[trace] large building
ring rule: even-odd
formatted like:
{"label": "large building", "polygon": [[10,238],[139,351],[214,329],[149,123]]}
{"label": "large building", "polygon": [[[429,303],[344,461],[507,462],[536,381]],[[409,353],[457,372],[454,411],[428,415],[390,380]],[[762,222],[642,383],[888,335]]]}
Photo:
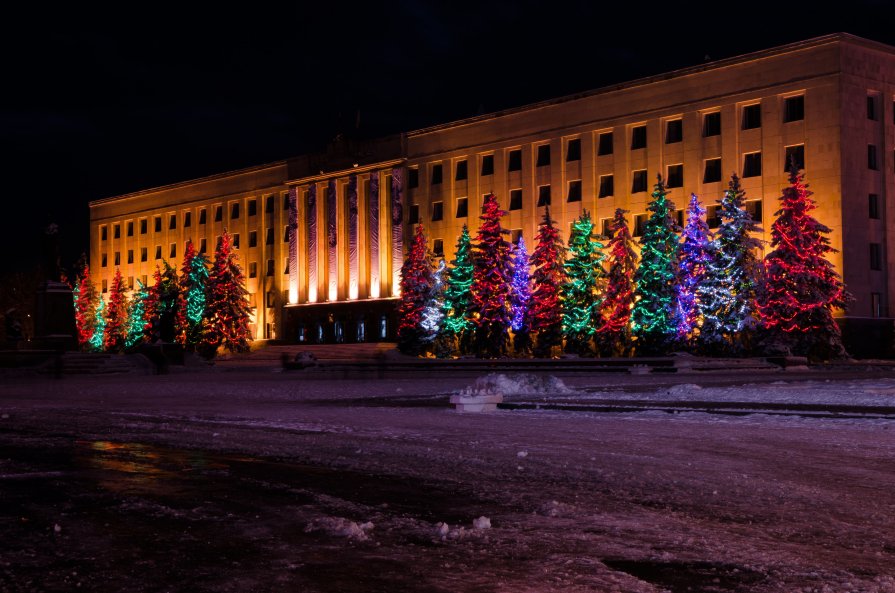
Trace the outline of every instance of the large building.
{"label": "large building", "polygon": [[716,203],[733,171],[741,176],[750,209],[769,234],[791,156],[804,170],[819,207],[814,215],[832,229],[833,261],[856,299],[844,322],[867,327],[895,310],[895,239],[895,213],[886,206],[895,193],[895,48],[845,34],[835,34],[557,99],[405,133],[375,142],[336,141],[325,152],[92,202],[90,264],[105,291],[117,267],[130,282],[149,279],[162,258],[177,266],[188,238],[210,253],[224,228],[236,236],[253,303],[255,338],[295,341],[369,341],[395,338],[395,302],[404,247],[416,222],[423,223],[432,249],[450,259],[463,224],[475,232],[483,196],[493,191],[508,214],[503,223],[516,236],[533,237],[547,204],[564,231],[586,209],[603,226],[618,206],[627,210],[636,235],[642,227],[656,174],[661,173],[679,210],[693,191],[709,206],[710,225],[717,226]]}

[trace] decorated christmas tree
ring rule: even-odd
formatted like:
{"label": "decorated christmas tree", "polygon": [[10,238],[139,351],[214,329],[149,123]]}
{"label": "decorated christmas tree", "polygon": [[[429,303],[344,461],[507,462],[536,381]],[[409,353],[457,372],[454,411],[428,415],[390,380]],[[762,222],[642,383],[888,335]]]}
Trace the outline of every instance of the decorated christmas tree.
{"label": "decorated christmas tree", "polygon": [[543,221],[539,225],[536,245],[531,257],[533,290],[531,295],[530,318],[531,328],[536,334],[534,355],[540,357],[550,357],[562,344],[562,317],[561,288],[565,281],[565,270],[563,265],[565,258],[565,250],[564,245],[546,207]]}
{"label": "decorated christmas tree", "polygon": [[403,354],[418,355],[424,351],[427,344],[428,331],[423,328],[423,318],[433,286],[433,268],[422,224],[417,227],[407,258],[402,265],[400,286],[401,290],[401,298],[398,310],[398,348]]}
{"label": "decorated christmas tree", "polygon": [[471,241],[467,226],[464,224],[457,245],[455,259],[450,262],[452,267],[448,270],[444,298],[444,317],[442,327],[442,332],[447,342],[456,342],[456,346],[462,353],[468,353],[470,336],[469,329],[471,325],[466,315],[470,298],[470,289],[473,279],[473,265],[471,255]]}
{"label": "decorated christmas tree", "polygon": [[90,342],[94,335],[96,319],[95,314],[99,298],[95,288],[90,279],[89,267],[85,264],[79,274],[80,280],[77,285],[75,296],[75,317],[78,343],[80,350],[87,350],[91,349]]}
{"label": "decorated christmas tree", "polygon": [[137,289],[130,301],[128,311],[128,322],[125,343],[125,350],[131,350],[146,342],[148,333],[147,328],[147,302],[149,298],[149,290],[137,279]]}
{"label": "decorated christmas tree", "polygon": [[587,210],[572,224],[568,245],[569,258],[564,262],[565,274],[565,281],[562,286],[563,310],[563,332],[566,352],[586,356],[593,355],[594,337],[600,320],[599,311],[605,288],[605,272],[602,267],[602,244],[596,241],[593,232],[593,223]]}
{"label": "decorated christmas tree", "polygon": [[712,259],[708,262],[704,281],[699,284],[698,297],[703,316],[699,339],[702,348],[709,353],[720,354],[739,354],[751,348],[752,335],[757,325],[756,306],[756,291],[761,275],[761,240],[752,235],[763,232],[746,208],[745,193],[740,186],[740,180],[734,173],[722,198],[719,213],[722,221],[712,245]]}
{"label": "decorated christmas tree", "polygon": [[597,342],[602,354],[610,356],[624,356],[629,353],[631,344],[630,321],[634,300],[634,277],[636,269],[636,254],[633,248],[633,242],[625,215],[626,211],[617,207],[610,229],[611,237],[607,246],[609,267],[607,277],[606,294],[601,307],[602,322],[598,330]]}
{"label": "decorated christmas tree", "polygon": [[94,318],[93,333],[88,343],[88,350],[92,352],[102,352],[104,347],[106,322],[105,321],[105,302],[103,298],[99,297],[93,314]]}
{"label": "decorated christmas tree", "polygon": [[665,354],[673,347],[677,333],[676,321],[676,291],[678,248],[677,226],[673,219],[674,205],[667,197],[667,192],[660,174],[652,194],[652,200],[647,208],[650,213],[641,240],[641,260],[635,275],[635,304],[632,313],[632,330],[638,355],[650,355]]}
{"label": "decorated christmas tree", "polygon": [[151,306],[147,306],[148,323],[149,341],[173,342],[175,338],[175,324],[179,302],[179,286],[176,271],[166,260],[162,260],[161,266],[157,266],[154,275],[154,284],[151,290],[152,292]]}
{"label": "decorated christmas tree", "polygon": [[500,209],[496,198],[492,193],[485,197],[480,218],[482,222],[473,247],[474,278],[471,287],[471,297],[468,312],[468,318],[472,325],[472,349],[477,356],[485,358],[495,358],[506,354],[508,342],[508,330],[511,322],[509,304],[510,285],[512,278],[511,245],[503,236],[510,233],[501,226],[500,220],[507,212]]}
{"label": "decorated christmas tree", "polygon": [[511,328],[513,332],[513,347],[516,354],[530,354],[532,349],[530,311],[531,299],[531,280],[529,259],[524,240],[521,236],[513,251],[513,274],[510,293],[511,311]]}
{"label": "decorated christmas tree", "polygon": [[677,300],[677,338],[680,344],[687,344],[691,342],[695,331],[699,326],[702,316],[702,311],[700,306],[699,291],[706,279],[706,268],[712,258],[712,247],[711,234],[705,219],[706,210],[702,207],[696,194],[691,194],[687,212],[687,223],[682,232],[682,241],[680,245],[680,259],[678,271]]}
{"label": "decorated christmas tree", "polygon": [[764,259],[764,274],[758,297],[758,309],[762,326],[766,333],[765,348],[804,355],[820,360],[846,356],[839,328],[832,316],[833,308],[845,308],[852,298],[846,291],[840,276],[825,256],[835,252],[827,236],[831,230],[809,214],[817,206],[794,162],[790,164],[790,186],[784,189],[779,210],[771,232],[771,245],[773,249]]}
{"label": "decorated christmas tree", "polygon": [[445,286],[444,279],[446,263],[442,257],[438,262],[432,274],[432,282],[423,313],[421,325],[424,333],[423,338],[424,344],[431,344],[436,338],[441,330],[444,317],[444,294]]}
{"label": "decorated christmas tree", "polygon": [[187,240],[179,283],[177,314],[175,325],[176,340],[188,349],[193,349],[201,341],[203,332],[206,326],[204,322],[204,315],[206,311],[209,271],[207,257],[196,250],[191,240]]}
{"label": "decorated christmas tree", "polygon": [[105,309],[105,328],[103,349],[108,352],[120,353],[124,351],[126,346],[127,331],[129,323],[128,314],[128,299],[120,270],[116,269],[110,288],[109,302]]}
{"label": "decorated christmas tree", "polygon": [[225,230],[219,239],[216,248],[214,262],[209,274],[206,313],[208,328],[203,334],[199,349],[206,356],[213,355],[217,348],[222,346],[231,352],[244,352],[249,350],[251,310],[245,285],[245,278],[236,254],[233,249],[231,235]]}

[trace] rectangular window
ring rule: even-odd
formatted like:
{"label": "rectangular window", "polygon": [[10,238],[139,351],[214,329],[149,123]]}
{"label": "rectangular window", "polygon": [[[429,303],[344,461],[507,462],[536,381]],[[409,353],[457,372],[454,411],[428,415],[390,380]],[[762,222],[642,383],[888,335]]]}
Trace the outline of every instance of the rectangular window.
{"label": "rectangular window", "polygon": [[134,278],[133,276],[129,276],[128,278],[127,276],[127,287],[130,291],[134,289]]}
{"label": "rectangular window", "polygon": [[443,202],[432,202],[432,208],[431,219],[434,223],[434,221],[441,221],[443,218]]}
{"label": "rectangular window", "polygon": [[805,168],[804,145],[796,145],[794,146],[787,146],[785,149],[785,162],[784,171],[788,174],[790,171],[790,165],[794,159],[797,170],[801,170]]}
{"label": "rectangular window", "polygon": [[784,123],[803,120],[804,118],[804,95],[799,95],[801,96],[787,97],[784,101]]}
{"label": "rectangular window", "polygon": [[871,292],[871,317],[878,318],[882,317],[881,297],[881,293]]}
{"label": "rectangular window", "polygon": [[269,214],[274,212],[274,196],[270,195],[265,198],[265,212]]}
{"label": "rectangular window", "polygon": [[275,307],[276,303],[276,293],[272,292],[266,292],[266,306],[269,308]]}
{"label": "rectangular window", "polygon": [[678,226],[679,227],[678,231],[679,233],[681,227],[682,229],[684,225],[684,218],[685,212],[682,208],[675,211],[674,216]]}
{"label": "rectangular window", "polygon": [[148,223],[147,219],[141,219],[140,222],[140,234],[143,235],[147,234],[148,230]]}
{"label": "rectangular window", "polygon": [[159,233],[161,232],[162,228],[162,221],[160,216],[156,216],[154,219],[154,232]]}
{"label": "rectangular window", "polygon": [[249,265],[249,278],[257,278],[257,262],[250,262]]}
{"label": "rectangular window", "polygon": [[551,164],[550,153],[550,144],[542,144],[537,147],[537,151],[536,164],[537,167],[548,166]]}
{"label": "rectangular window", "polygon": [[598,146],[598,156],[604,156],[613,154],[613,132],[599,133]]}
{"label": "rectangular window", "polygon": [[433,185],[441,184],[443,181],[443,169],[442,164],[433,164],[431,170],[431,180],[430,184]]}
{"label": "rectangular window", "polygon": [[141,278],[141,284],[145,287],[147,284],[148,280],[147,275],[142,275]]}
{"label": "rectangular window", "polygon": [[510,211],[518,210],[522,210],[522,189],[513,189],[508,193],[510,193],[509,208]]}
{"label": "rectangular window", "polygon": [[[266,233],[265,244],[268,245],[273,245],[274,241],[274,236],[273,229],[272,227],[268,227],[267,229],[266,227]],[[287,230],[288,232],[288,228],[287,226]]]}
{"label": "rectangular window", "polygon": [[646,126],[645,125],[632,128],[631,145],[631,150],[642,149],[646,147],[647,143],[647,133]]}
{"label": "rectangular window", "polygon": [[119,239],[120,237],[120,224],[115,224],[113,227],[113,238],[115,239]]}
{"label": "rectangular window", "polygon": [[408,169],[408,188],[417,188],[419,184],[419,172],[418,168],[414,167]]}
{"label": "rectangular window", "polygon": [[599,195],[598,193],[599,198],[609,197],[614,195],[614,177],[612,174],[600,176]]}
{"label": "rectangular window", "polygon": [[665,143],[670,144],[682,142],[683,136],[682,119],[677,119],[675,120],[670,120],[666,122],[666,128]]}
{"label": "rectangular window", "polygon": [[173,259],[176,258],[177,251],[176,247],[176,243],[171,243],[170,246],[169,254],[169,258]]}
{"label": "rectangular window", "polygon": [[444,252],[443,239],[433,239],[433,254],[438,257],[444,257]]}
{"label": "rectangular window", "polygon": [[184,214],[184,228],[188,228],[191,227],[191,211],[186,211]]}
{"label": "rectangular window", "polygon": [[456,165],[455,180],[460,181],[467,180],[468,176],[468,164],[466,160],[460,160],[462,161],[457,161]]}
{"label": "rectangular window", "polygon": [[101,254],[101,267],[103,267],[103,268],[107,267],[107,255],[108,254],[105,253]]}
{"label": "rectangular window", "polygon": [[217,222],[221,222],[222,220],[222,205],[221,207],[220,205],[215,207],[215,214],[214,221]]}
{"label": "rectangular window", "polygon": [[667,166],[667,182],[666,187],[671,188],[679,188],[683,186],[683,164],[676,164]]}
{"label": "rectangular window", "polygon": [[148,251],[146,247],[141,247],[140,250],[140,261],[143,262],[147,262],[148,260]]}
{"label": "rectangular window", "polygon": [[514,245],[518,245],[519,241],[522,237],[522,229],[511,229],[510,233],[511,243]]}
{"label": "rectangular window", "polygon": [[742,107],[742,129],[745,130],[760,128],[761,126],[761,105],[758,103]]}
{"label": "rectangular window", "polygon": [[270,277],[274,276],[275,271],[274,264],[274,260],[272,259],[268,259],[266,263],[267,263],[266,268],[266,276]]}
{"label": "rectangular window", "polygon": [[762,156],[761,152],[750,153],[744,154],[743,169],[743,178],[762,176]]}
{"label": "rectangular window", "polygon": [[647,191],[647,170],[638,170],[632,172],[632,186],[631,193],[639,193]]}
{"label": "rectangular window", "polygon": [[200,245],[199,252],[203,254],[206,252],[207,248],[207,244],[206,239],[205,240],[204,238],[200,240]]}
{"label": "rectangular window", "polygon": [[161,245],[157,245],[155,251],[155,260],[160,260],[162,257],[162,249]]}
{"label": "rectangular window", "polygon": [[[283,274],[289,274],[289,259],[287,256],[284,260]],[[285,300],[288,300],[288,291],[285,292],[287,296]]]}
{"label": "rectangular window", "polygon": [[721,224],[720,212],[720,208],[718,205],[706,206],[706,222],[710,229],[714,229],[719,228]]}
{"label": "rectangular window", "polygon": [[869,219],[880,219],[879,204],[878,195],[872,192],[869,196]]}
{"label": "rectangular window", "polygon": [[580,138],[577,138],[568,140],[567,148],[566,161],[569,162],[580,161],[581,157],[581,142]]}
{"label": "rectangular window", "polygon": [[203,208],[199,210],[199,217],[198,224],[201,225],[205,225],[207,222],[207,209]]}
{"label": "rectangular window", "polygon": [[715,158],[713,159],[706,159],[704,170],[703,183],[712,183],[721,181],[721,158]]}
{"label": "rectangular window", "polygon": [[290,203],[289,194],[287,193],[283,195],[283,211],[288,211],[290,208]]}
{"label": "rectangular window", "polygon": [[102,282],[102,293],[107,293],[108,291],[108,281],[107,279],[103,279]]}
{"label": "rectangular window", "polygon": [[569,182],[568,191],[567,202],[580,202],[582,199],[582,187],[581,180],[574,180]]}
{"label": "rectangular window", "polygon": [[483,155],[481,163],[481,176],[493,175],[494,169],[494,155]]}
{"label": "rectangular window", "polygon": [[240,247],[240,237],[239,233],[234,233],[232,236],[233,241],[232,243],[234,248],[239,249]]}
{"label": "rectangular window", "polygon": [[[288,244],[289,240],[289,226],[287,225],[282,228],[284,228],[283,237],[283,242]],[[270,228],[270,237],[271,241],[269,244],[273,244],[272,228],[271,230]]]}
{"label": "rectangular window", "polygon": [[508,172],[522,171],[522,153],[521,149],[514,149],[509,152],[508,157]]}
{"label": "rectangular window", "polygon": [[873,270],[878,271],[882,269],[882,264],[881,245],[878,243],[870,243],[870,269]]}
{"label": "rectangular window", "polygon": [[750,200],[745,202],[745,209],[750,215],[753,221],[757,223],[761,224],[763,219],[763,203],[761,199],[757,200]]}
{"label": "rectangular window", "polygon": [[133,237],[134,235],[134,224],[132,221],[128,222],[127,223],[127,237]]}
{"label": "rectangular window", "polygon": [[648,219],[648,214],[639,214],[634,217],[634,222],[633,237],[639,237],[643,235],[645,230],[646,223]]}
{"label": "rectangular window", "polygon": [[875,96],[869,95],[867,98],[867,120],[877,120],[877,100]]}
{"label": "rectangular window", "polygon": [[134,252],[131,248],[127,253],[127,263],[129,264],[133,264],[134,262]]}
{"label": "rectangular window", "polygon": [[600,224],[601,232],[602,236],[607,237],[607,238],[612,236],[611,227],[613,220],[612,218],[605,218],[600,220]]}
{"label": "rectangular window", "polygon": [[169,230],[175,230],[177,227],[177,221],[176,214],[172,214],[170,215],[169,216]]}
{"label": "rectangular window", "polygon": [[537,206],[542,207],[551,205],[551,186],[549,185],[538,186],[538,197]]}
{"label": "rectangular window", "polygon": [[120,264],[120,252],[116,252],[118,251],[114,252],[114,264],[115,266],[119,266]]}
{"label": "rectangular window", "polygon": [[248,201],[248,216],[256,216],[257,214],[257,199],[253,199]]}
{"label": "rectangular window", "polygon": [[249,234],[249,247],[256,247],[257,245],[257,231],[250,231]]}
{"label": "rectangular window", "polygon": [[878,170],[877,146],[873,145],[868,145],[867,152],[867,157],[868,169],[873,170]]}
{"label": "rectangular window", "polygon": [[458,218],[464,218],[468,216],[468,198],[463,197],[457,199],[457,205],[455,217]]}
{"label": "rectangular window", "polygon": [[239,219],[240,213],[239,203],[233,203],[231,206],[231,210],[230,219],[233,220]]}
{"label": "rectangular window", "polygon": [[100,239],[103,241],[107,240],[108,232],[107,233],[108,230],[106,226],[102,226],[100,229]]}
{"label": "rectangular window", "polygon": [[704,113],[703,120],[703,137],[711,137],[721,135],[721,112]]}
{"label": "rectangular window", "polygon": [[409,215],[409,221],[408,219],[409,224],[419,224],[419,204],[412,204],[410,208]]}

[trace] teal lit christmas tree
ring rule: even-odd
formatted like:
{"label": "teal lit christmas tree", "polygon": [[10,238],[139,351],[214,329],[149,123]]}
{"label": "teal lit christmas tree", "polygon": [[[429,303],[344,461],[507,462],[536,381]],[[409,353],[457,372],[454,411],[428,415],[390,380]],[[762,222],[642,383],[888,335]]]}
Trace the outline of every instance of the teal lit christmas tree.
{"label": "teal lit christmas tree", "polygon": [[105,325],[103,349],[108,352],[121,353],[125,350],[128,324],[128,301],[123,280],[119,269],[115,270],[110,289],[109,302],[104,314]]}
{"label": "teal lit christmas tree", "polygon": [[513,251],[513,274],[510,293],[511,309],[511,328],[513,332],[513,347],[516,354],[530,354],[532,349],[530,311],[531,299],[531,280],[529,258],[526,248],[524,238],[520,237]]}
{"label": "teal lit christmas tree", "polygon": [[137,289],[130,302],[128,312],[128,322],[125,341],[125,350],[132,350],[145,342],[147,338],[147,326],[146,303],[149,297],[149,290],[137,279]]}
{"label": "teal lit christmas tree", "polygon": [[605,272],[602,267],[602,244],[597,241],[593,232],[593,223],[587,210],[572,224],[568,245],[569,258],[564,262],[565,274],[565,282],[562,286],[563,310],[563,330],[566,352],[586,356],[593,355],[594,338],[599,322],[599,309],[605,288]]}
{"label": "teal lit christmas tree", "polygon": [[627,211],[617,207],[610,229],[610,238],[607,248],[609,252],[606,294],[601,307],[602,322],[598,330],[597,341],[601,354],[612,356],[624,356],[629,354],[631,345],[630,321],[634,300],[634,281],[637,259],[625,214]]}
{"label": "teal lit christmas tree", "polygon": [[682,344],[690,343],[701,322],[702,314],[699,292],[706,279],[707,267],[712,258],[712,247],[711,234],[705,219],[706,210],[702,207],[696,194],[691,194],[687,212],[687,223],[682,233],[683,240],[680,245],[680,256],[677,301],[677,339]]}
{"label": "teal lit christmas tree", "polygon": [[473,279],[473,265],[471,255],[471,241],[467,226],[464,224],[457,245],[455,259],[450,262],[452,267],[448,270],[444,298],[444,316],[442,330],[447,342],[457,342],[456,348],[465,353],[469,352],[470,323],[466,316],[470,298],[470,289]]}
{"label": "teal lit christmas tree", "polygon": [[206,356],[212,356],[219,346],[231,352],[245,352],[249,350],[249,342],[252,338],[250,333],[251,309],[248,299],[248,292],[245,286],[245,277],[233,248],[231,235],[225,230],[219,239],[216,248],[214,262],[208,278],[208,290],[207,309],[208,330],[204,332],[198,349]]}
{"label": "teal lit christmas tree", "polygon": [[809,214],[817,207],[794,162],[790,164],[790,186],[784,189],[780,199],[781,205],[771,231],[771,245],[773,249],[764,259],[764,276],[758,295],[758,310],[765,336],[765,347],[769,350],[805,355],[817,361],[847,356],[841,340],[841,334],[832,314],[834,308],[844,309],[853,298],[846,291],[841,278],[827,256],[835,252],[827,236],[831,230]]}
{"label": "teal lit christmas tree", "polygon": [[93,352],[102,352],[104,348],[105,329],[106,325],[105,316],[105,300],[101,297],[97,299],[97,303],[94,312],[93,334],[89,340],[88,349]]}
{"label": "teal lit christmas tree", "polygon": [[562,344],[562,308],[560,292],[565,280],[564,262],[565,258],[565,247],[546,207],[543,221],[539,225],[536,245],[531,257],[532,270],[532,284],[533,288],[529,315],[532,331],[536,332],[534,355],[538,357],[550,357]]}
{"label": "teal lit christmas tree", "polygon": [[480,218],[482,222],[474,244],[473,255],[474,272],[468,316],[472,325],[473,339],[473,350],[476,356],[487,358],[501,357],[507,353],[508,337],[508,330],[510,326],[509,295],[512,276],[511,245],[503,236],[510,232],[501,226],[500,219],[508,213],[500,208],[495,197],[492,193],[485,197]]}
{"label": "teal lit christmas tree", "polygon": [[209,273],[208,269],[209,265],[207,257],[196,250],[192,241],[188,240],[186,244],[179,282],[179,286],[177,314],[175,326],[177,341],[187,348],[192,349],[201,342],[203,332],[206,327],[204,320],[206,310]]}
{"label": "teal lit christmas tree", "polygon": [[416,355],[423,353],[427,344],[428,332],[423,329],[423,316],[431,294],[433,282],[433,268],[422,224],[417,227],[407,258],[402,265],[400,286],[401,290],[401,298],[398,309],[398,348],[403,354]]}
{"label": "teal lit christmas tree", "polygon": [[641,241],[641,262],[635,274],[635,304],[632,313],[632,332],[635,339],[635,347],[639,355],[650,355],[665,354],[673,347],[677,332],[675,321],[678,248],[677,226],[673,219],[674,205],[667,197],[667,192],[660,174],[652,194],[652,200],[647,208],[650,213]]}
{"label": "teal lit christmas tree", "polygon": [[699,339],[702,348],[710,354],[740,354],[749,350],[753,333],[757,325],[756,292],[761,275],[761,240],[753,236],[763,232],[746,208],[745,193],[741,188],[739,179],[734,173],[721,200],[720,215],[722,222],[712,246],[712,259],[707,263],[706,277],[699,285],[698,297],[703,316]]}

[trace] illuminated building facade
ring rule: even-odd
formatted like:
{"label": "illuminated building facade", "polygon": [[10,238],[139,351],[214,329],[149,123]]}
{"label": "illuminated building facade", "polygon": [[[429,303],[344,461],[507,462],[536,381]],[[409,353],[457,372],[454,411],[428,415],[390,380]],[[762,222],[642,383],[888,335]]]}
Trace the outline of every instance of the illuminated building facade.
{"label": "illuminated building facade", "polygon": [[871,327],[894,310],[895,254],[895,212],[887,207],[895,188],[895,48],[841,33],[553,100],[414,131],[368,144],[336,143],[330,151],[91,203],[91,268],[105,286],[118,266],[127,279],[149,277],[161,257],[177,265],[188,237],[212,250],[223,227],[239,237],[240,259],[246,270],[256,312],[255,337],[313,342],[392,339],[401,252],[416,222],[423,222],[432,249],[450,259],[463,223],[475,232],[483,196],[493,191],[509,214],[503,221],[514,237],[532,238],[548,203],[566,238],[571,222],[587,209],[602,231],[618,206],[628,210],[633,234],[639,234],[657,172],[664,176],[681,217],[690,192],[696,192],[708,207],[710,226],[718,226],[715,206],[732,172],[740,174],[750,209],[769,235],[781,190],[787,183],[786,162],[793,156],[801,165],[819,206],[815,216],[832,229],[831,242],[839,251],[832,260],[857,300],[847,316],[850,323]]}

